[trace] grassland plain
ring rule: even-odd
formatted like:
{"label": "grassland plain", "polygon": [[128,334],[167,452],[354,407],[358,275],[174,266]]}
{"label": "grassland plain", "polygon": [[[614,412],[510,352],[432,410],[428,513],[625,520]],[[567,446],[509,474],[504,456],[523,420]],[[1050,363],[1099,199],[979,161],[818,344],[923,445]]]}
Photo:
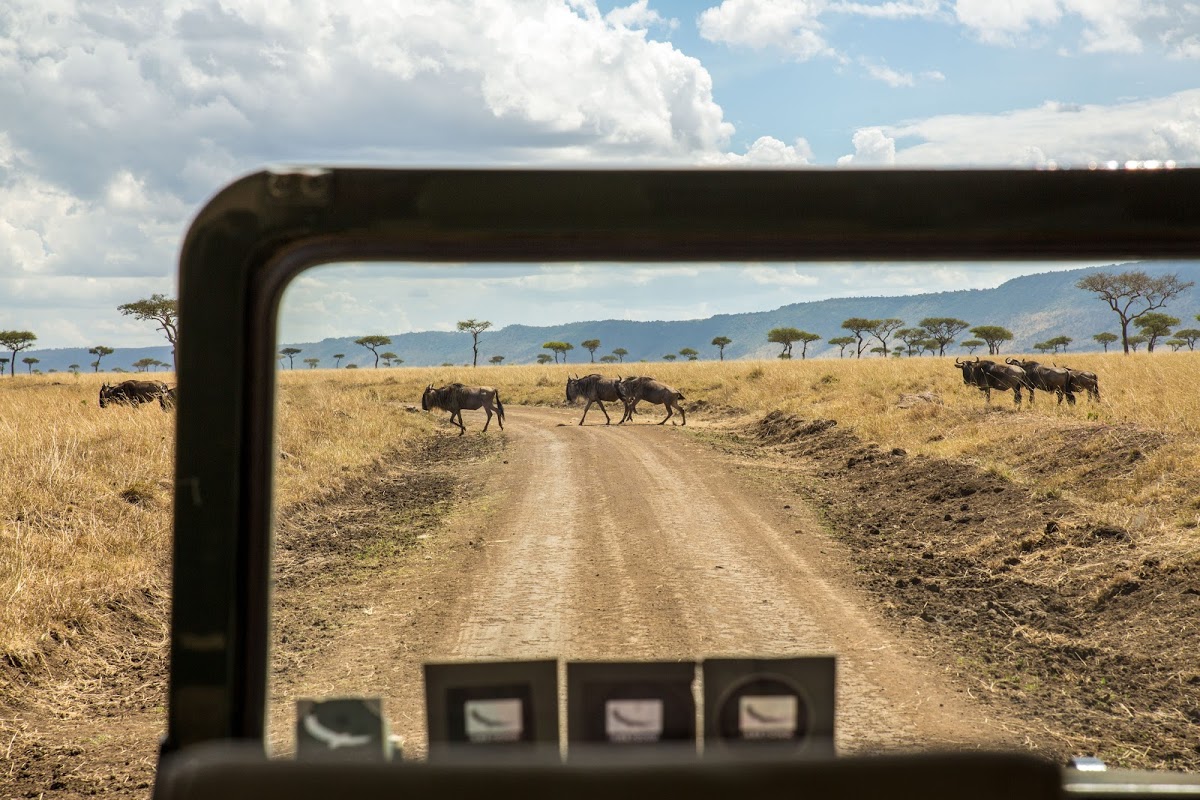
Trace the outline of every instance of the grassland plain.
{"label": "grassland plain", "polygon": [[[1021,612],[1013,625],[980,628],[997,645],[964,654],[963,671],[1014,702],[1038,702],[1042,685],[1060,685],[1038,670],[1038,646],[1052,645],[1076,662],[1110,659],[1114,683],[1088,687],[1096,713],[1095,730],[1070,733],[1081,750],[1102,731],[1107,715],[1125,715],[1130,729],[1168,723],[1186,734],[1200,730],[1200,703],[1177,699],[1200,695],[1200,673],[1183,663],[1180,650],[1195,638],[1200,592],[1200,353],[1063,356],[1057,360],[1098,373],[1104,402],[1057,406],[1045,393],[1020,410],[1004,395],[987,407],[978,391],[964,386],[951,358],[643,363],[606,366],[607,374],[652,374],[682,390],[696,433],[752,458],[755,448],[790,454],[804,465],[780,491],[799,492],[823,507],[832,527],[862,551],[865,577],[906,625],[926,614],[949,643],[972,632],[968,615],[939,618],[935,599],[962,604],[970,594],[912,588],[932,583],[947,589],[950,575],[932,576],[931,568],[986,572],[989,586],[1033,586],[1022,607],[986,598],[979,613],[992,622]],[[158,695],[166,641],[174,416],[152,407],[98,409],[96,395],[103,375],[50,375],[0,380],[0,641],[0,746],[19,740],[24,713],[37,706],[64,719],[103,708],[112,713]],[[565,376],[595,369],[587,364],[280,372],[277,505],[300,518],[395,453],[418,449],[442,423],[437,417],[416,412],[424,385],[455,380],[498,386],[505,404],[561,404]],[[1038,503],[1038,529],[992,526],[979,501],[984,479],[1023,490]],[[1129,664],[1122,636],[1170,668],[1152,680],[1181,690],[1154,708],[1131,706],[1126,695],[1141,663]],[[1105,754],[1130,764],[1197,768],[1200,752],[1163,751],[1134,737],[1124,750],[1109,745]],[[1070,600],[1058,610],[1029,606],[1055,584],[1068,587]],[[1109,638],[1092,651],[1078,651],[1082,623]],[[1039,616],[1077,619],[1075,632],[1036,625]],[[943,401],[900,408],[901,394],[932,393]],[[973,485],[951,508],[936,487]],[[939,519],[959,532],[937,541]],[[889,472],[899,450],[910,471]],[[144,676],[140,692],[130,692],[129,674]],[[913,556],[924,571],[897,572]],[[103,680],[118,670],[126,676],[118,685]],[[483,426],[468,412],[469,434]]]}

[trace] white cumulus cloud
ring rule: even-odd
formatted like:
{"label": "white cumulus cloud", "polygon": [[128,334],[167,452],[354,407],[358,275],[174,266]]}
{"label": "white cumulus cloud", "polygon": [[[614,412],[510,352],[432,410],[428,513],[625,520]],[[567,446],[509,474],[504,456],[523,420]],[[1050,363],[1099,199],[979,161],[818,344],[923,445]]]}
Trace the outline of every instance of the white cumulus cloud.
{"label": "white cumulus cloud", "polygon": [[895,140],[878,127],[861,129],[855,132],[852,141],[856,151],[852,154],[840,157],[836,163],[840,166],[877,166],[894,164],[896,159],[896,147]]}

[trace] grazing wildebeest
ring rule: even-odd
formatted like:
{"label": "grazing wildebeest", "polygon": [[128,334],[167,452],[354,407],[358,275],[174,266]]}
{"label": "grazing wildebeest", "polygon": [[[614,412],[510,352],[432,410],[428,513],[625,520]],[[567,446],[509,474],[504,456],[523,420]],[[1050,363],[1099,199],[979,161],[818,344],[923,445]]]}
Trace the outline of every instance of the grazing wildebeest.
{"label": "grazing wildebeest", "polygon": [[588,411],[594,402],[600,407],[606,418],[606,425],[612,423],[603,402],[623,402],[618,389],[620,378],[615,379],[605,378],[598,374],[592,374],[579,378],[568,378],[566,386],[566,402],[573,404],[583,397],[588,400],[579,424],[583,425]]}
{"label": "grazing wildebeest", "polygon": [[1014,394],[1014,402],[1018,405],[1022,403],[1021,388],[1027,388],[1032,402],[1033,389],[1024,370],[1019,366],[998,364],[990,360],[982,360],[976,357],[974,361],[961,361],[957,358],[954,365],[962,370],[964,384],[977,386],[985,395],[986,401],[990,403],[991,390],[995,389],[1004,391],[1011,390]]}
{"label": "grazing wildebeest", "polygon": [[173,386],[167,388],[164,392],[159,395],[159,404],[164,412],[175,407],[178,397],[177,390],[177,386]]}
{"label": "grazing wildebeest", "polygon": [[1095,372],[1075,370],[1068,367],[1063,367],[1070,375],[1073,388],[1079,391],[1086,391],[1089,402],[1093,400],[1099,403],[1101,399],[1098,385],[1098,377]]}
{"label": "grazing wildebeest", "polygon": [[643,376],[626,378],[618,382],[618,391],[625,405],[625,413],[621,422],[631,419],[637,403],[643,400],[656,404],[663,404],[667,410],[667,415],[659,424],[664,424],[677,410],[683,419],[681,424],[686,425],[686,415],[678,401],[686,398],[679,391],[653,378]]}
{"label": "grazing wildebeest", "polygon": [[166,384],[155,381],[127,380],[119,384],[111,385],[106,382],[101,387],[99,393],[99,406],[104,409],[110,403],[130,405],[137,405],[152,402],[168,391]]}
{"label": "grazing wildebeest", "polygon": [[459,383],[453,383],[437,389],[431,383],[423,393],[421,402],[423,410],[429,411],[435,408],[451,412],[450,421],[460,428],[460,435],[465,434],[465,426],[462,420],[462,410],[484,409],[488,418],[482,431],[486,432],[494,412],[503,431],[504,409],[496,389],[487,386],[469,387]]}
{"label": "grazing wildebeest", "polygon": [[[1025,370],[1032,388],[1048,392],[1054,392],[1060,405],[1065,395],[1069,405],[1075,405],[1075,400],[1070,373],[1066,369],[1055,367],[1049,367],[1032,360],[1022,360],[1006,358],[1005,364],[1018,366]],[[1031,388],[1029,402],[1033,403],[1033,392]]]}

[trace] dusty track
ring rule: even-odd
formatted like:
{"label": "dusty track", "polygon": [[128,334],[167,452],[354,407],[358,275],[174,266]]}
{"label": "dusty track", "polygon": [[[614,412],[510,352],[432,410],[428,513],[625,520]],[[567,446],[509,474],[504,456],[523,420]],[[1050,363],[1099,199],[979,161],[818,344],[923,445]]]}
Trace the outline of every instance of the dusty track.
{"label": "dusty track", "polygon": [[403,566],[384,570],[340,594],[338,632],[282,658],[274,685],[273,739],[282,751],[290,748],[288,699],[299,696],[361,694],[384,696],[394,731],[403,735],[410,755],[425,750],[420,666],[424,661],[458,659],[692,659],[721,655],[778,656],[833,652],[838,658],[838,747],[844,752],[940,747],[1012,746],[1020,742],[1010,727],[949,683],[946,670],[915,655],[916,651],[889,631],[858,589],[848,554],[820,526],[812,513],[776,500],[732,458],[694,440],[683,429],[648,424],[577,427],[578,410],[510,408],[501,452],[470,467],[467,481],[482,484],[475,500],[429,537]]}

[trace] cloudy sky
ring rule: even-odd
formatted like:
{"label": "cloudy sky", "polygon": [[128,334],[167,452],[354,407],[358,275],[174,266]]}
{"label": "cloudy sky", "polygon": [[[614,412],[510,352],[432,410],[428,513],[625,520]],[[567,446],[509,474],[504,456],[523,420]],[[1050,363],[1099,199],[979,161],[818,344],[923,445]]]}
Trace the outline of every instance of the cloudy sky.
{"label": "cloudy sky", "polygon": [[[391,2],[156,0],[120,2],[5,0],[0,18],[0,329],[33,329],[40,347],[161,345],[154,327],[118,315],[115,306],[157,292],[174,294],[178,246],[192,214],[217,188],[240,174],[277,162],[407,165],[753,165],[836,168],[851,165],[978,165],[1075,167],[1133,160],[1200,165],[1200,2],[1189,0],[644,0],[630,4],[583,0],[398,0]],[[385,272],[376,267],[328,268],[308,274],[288,291],[282,338],[302,342],[326,336],[446,328],[467,317],[536,324],[587,318],[673,319],[774,307],[789,302],[852,294],[894,294],[994,285],[1017,271],[1014,267],[942,265],[659,267],[614,272],[586,266],[515,265],[448,271],[427,267]]]}

